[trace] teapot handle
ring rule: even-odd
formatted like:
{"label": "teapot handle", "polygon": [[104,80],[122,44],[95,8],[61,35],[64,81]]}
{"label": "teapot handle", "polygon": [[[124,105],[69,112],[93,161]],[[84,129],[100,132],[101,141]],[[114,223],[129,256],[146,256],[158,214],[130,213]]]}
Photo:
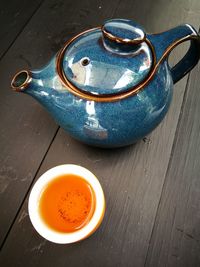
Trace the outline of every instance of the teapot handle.
{"label": "teapot handle", "polygon": [[171,69],[172,78],[174,83],[178,82],[178,81],[186,75],[198,62],[200,58],[200,37],[196,31],[191,25],[187,24],[183,25],[181,25],[170,30],[162,33],[153,35],[154,36],[153,40],[152,40],[156,47],[157,55],[157,60],[160,61],[164,58],[168,57],[171,51],[178,45],[183,42],[190,40],[190,46],[187,52],[183,58],[174,66]]}

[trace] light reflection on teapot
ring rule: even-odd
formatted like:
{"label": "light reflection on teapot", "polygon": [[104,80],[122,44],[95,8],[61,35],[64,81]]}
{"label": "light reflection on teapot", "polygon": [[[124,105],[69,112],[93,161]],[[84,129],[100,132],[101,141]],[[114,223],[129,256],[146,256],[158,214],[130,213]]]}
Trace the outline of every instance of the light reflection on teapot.
{"label": "light reflection on teapot", "polygon": [[[26,93],[32,96],[42,104],[50,113],[61,127],[78,140],[91,145],[103,147],[117,147],[131,144],[142,138],[149,133],[161,122],[168,110],[171,102],[173,90],[173,84],[179,80],[197,64],[200,56],[200,37],[191,25],[185,24],[165,32],[157,34],[147,34],[141,26],[130,20],[120,19],[108,20],[101,28],[95,28],[84,32],[72,38],[43,69],[32,71],[22,71],[16,74],[11,83],[12,87],[17,91]],[[171,68],[168,63],[168,57],[172,49],[184,41],[190,41],[191,45],[187,53],[179,63]]]}

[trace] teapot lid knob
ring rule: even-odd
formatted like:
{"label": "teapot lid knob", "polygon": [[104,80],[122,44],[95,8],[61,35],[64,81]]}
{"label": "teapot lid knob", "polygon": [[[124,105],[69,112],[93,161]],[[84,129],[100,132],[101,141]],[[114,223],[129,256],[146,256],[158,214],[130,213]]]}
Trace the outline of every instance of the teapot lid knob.
{"label": "teapot lid knob", "polygon": [[128,44],[126,45],[135,44],[139,44],[145,41],[146,35],[142,27],[134,22],[135,21],[124,19],[112,19],[107,21],[106,21],[102,27],[101,28],[103,35],[104,38],[110,41],[112,41],[119,44]]}

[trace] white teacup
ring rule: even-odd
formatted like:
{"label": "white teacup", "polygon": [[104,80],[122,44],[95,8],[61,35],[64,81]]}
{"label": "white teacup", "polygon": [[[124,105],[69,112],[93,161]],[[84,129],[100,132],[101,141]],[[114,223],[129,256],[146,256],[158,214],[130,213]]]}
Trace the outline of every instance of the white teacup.
{"label": "white teacup", "polygon": [[[73,243],[81,240],[86,238],[92,234],[98,228],[101,223],[104,216],[105,210],[105,200],[103,191],[101,186],[98,180],[95,175],[85,168],[77,165],[69,164],[54,167],[46,172],[38,179],[33,187],[29,197],[28,209],[31,222],[36,230],[41,236],[50,241],[55,243],[64,244]],[[41,195],[44,190],[51,181],[63,175],[67,175],[70,174],[78,176],[85,180],[90,185],[93,190],[95,197],[95,206],[93,214],[91,218],[87,224],[80,229],[73,232],[65,233],[59,232],[50,228],[43,220],[39,211],[39,206]]]}

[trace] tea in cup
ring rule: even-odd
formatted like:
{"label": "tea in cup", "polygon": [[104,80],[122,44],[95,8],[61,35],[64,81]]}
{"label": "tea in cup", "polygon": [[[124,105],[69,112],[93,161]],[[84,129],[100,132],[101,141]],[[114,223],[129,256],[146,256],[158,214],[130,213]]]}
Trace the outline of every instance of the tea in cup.
{"label": "tea in cup", "polygon": [[31,222],[38,233],[46,239],[55,243],[65,244],[79,241],[91,235],[99,226],[104,216],[105,208],[105,200],[102,188],[96,176],[88,170],[80,166],[71,164],[56,166],[44,173],[37,181],[33,187],[29,198],[28,209]]}

